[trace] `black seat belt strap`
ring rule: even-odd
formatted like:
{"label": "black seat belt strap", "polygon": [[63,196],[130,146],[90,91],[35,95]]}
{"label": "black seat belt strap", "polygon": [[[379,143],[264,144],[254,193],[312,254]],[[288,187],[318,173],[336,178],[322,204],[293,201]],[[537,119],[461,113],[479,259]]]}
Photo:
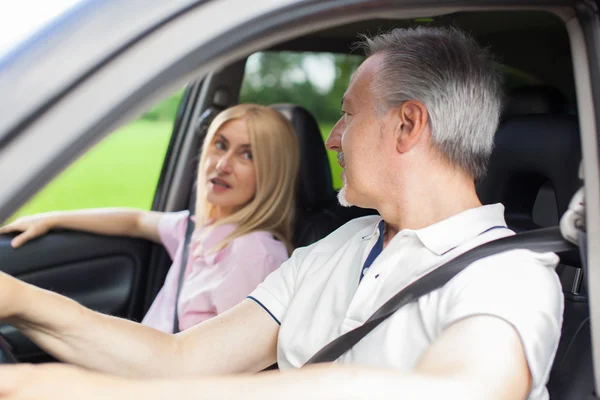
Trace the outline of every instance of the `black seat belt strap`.
{"label": "black seat belt strap", "polygon": [[175,334],[180,332],[179,325],[178,304],[185,275],[186,269],[191,238],[194,230],[195,224],[188,216],[186,226],[186,230],[184,242],[184,247],[182,251],[182,255],[180,264],[180,268],[177,288],[174,307],[173,332]]}
{"label": "black seat belt strap", "polygon": [[454,277],[472,263],[485,257],[510,250],[523,249],[539,252],[553,252],[557,253],[575,249],[574,245],[564,239],[558,227],[553,227],[525,232],[495,240],[481,245],[460,255],[422,277],[399,292],[384,304],[362,325],[357,328],[346,333],[329,343],[308,360],[304,365],[334,361],[351,348],[386,319],[403,306],[443,286]]}
{"label": "black seat belt strap", "polygon": [[[185,275],[188,258],[189,246],[195,226],[194,220],[193,222],[190,218],[187,219],[186,232],[184,242],[184,246],[181,261],[178,283],[174,307],[173,332],[175,334],[180,332],[179,325],[178,304],[184,279]],[[196,121],[194,130],[196,135],[203,141],[210,124],[215,117],[223,108],[212,106],[205,110]],[[189,207],[190,217],[194,211],[194,206],[195,192],[192,190],[189,203]]]}

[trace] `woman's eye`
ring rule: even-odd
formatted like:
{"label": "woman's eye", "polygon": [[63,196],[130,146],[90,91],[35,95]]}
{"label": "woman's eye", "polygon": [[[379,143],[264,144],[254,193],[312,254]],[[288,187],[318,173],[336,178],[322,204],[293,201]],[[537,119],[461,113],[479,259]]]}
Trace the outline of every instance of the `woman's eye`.
{"label": "woman's eye", "polygon": [[225,144],[221,141],[217,141],[216,143],[215,141],[215,148],[218,150],[225,150],[226,148]]}
{"label": "woman's eye", "polygon": [[254,159],[252,157],[252,153],[249,151],[245,151],[242,153],[242,157],[246,160],[250,160]]}

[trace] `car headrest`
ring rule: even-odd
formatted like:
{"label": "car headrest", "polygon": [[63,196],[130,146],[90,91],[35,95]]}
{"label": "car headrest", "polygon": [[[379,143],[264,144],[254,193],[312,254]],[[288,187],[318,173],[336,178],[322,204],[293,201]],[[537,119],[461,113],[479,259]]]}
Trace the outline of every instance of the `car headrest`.
{"label": "car headrest", "polygon": [[297,208],[315,210],[328,206],[335,198],[335,193],[333,187],[329,162],[319,126],[313,116],[305,108],[291,104],[276,104],[271,106],[289,119],[294,127],[298,137],[300,156],[300,161],[297,194]]}
{"label": "car headrest", "polygon": [[548,86],[524,86],[513,90],[507,94],[504,103],[504,107],[502,113],[502,121],[506,120],[516,116],[535,114],[559,114],[566,113],[567,109],[567,99],[558,89]]}
{"label": "car headrest", "polygon": [[505,205],[505,216],[509,226],[525,229],[537,227],[533,222],[533,211],[537,196],[542,186],[549,185],[554,191],[556,212],[559,217],[565,212],[572,197],[581,184],[578,175],[581,153],[579,130],[576,117],[565,115],[529,115],[512,118],[502,123],[495,137],[495,146],[490,159],[487,175],[476,187],[481,200],[485,204],[500,202]]}

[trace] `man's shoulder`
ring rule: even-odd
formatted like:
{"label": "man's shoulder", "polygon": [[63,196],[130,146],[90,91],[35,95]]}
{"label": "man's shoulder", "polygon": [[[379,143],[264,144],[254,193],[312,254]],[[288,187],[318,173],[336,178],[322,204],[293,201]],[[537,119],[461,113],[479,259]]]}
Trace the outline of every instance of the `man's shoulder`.
{"label": "man's shoulder", "polygon": [[479,293],[482,300],[488,297],[497,299],[501,297],[505,299],[526,296],[530,299],[534,297],[540,302],[543,298],[547,301],[553,301],[562,295],[562,289],[555,268],[559,260],[558,256],[553,253],[539,253],[524,249],[514,249],[485,257],[474,262],[449,282],[446,289],[451,290],[474,292]]}
{"label": "man's shoulder", "polygon": [[297,248],[291,257],[298,263],[303,261],[306,257],[326,254],[330,254],[338,250],[355,237],[362,236],[370,233],[375,230],[377,225],[382,218],[378,215],[372,215],[354,219],[347,222],[335,230],[325,237],[310,245],[305,247]]}
{"label": "man's shoulder", "polygon": [[376,229],[377,225],[381,220],[380,215],[371,215],[363,217],[350,220],[341,226],[324,238],[315,243],[315,249],[325,250],[342,246],[354,237],[358,235],[362,235],[366,232],[370,233]]}

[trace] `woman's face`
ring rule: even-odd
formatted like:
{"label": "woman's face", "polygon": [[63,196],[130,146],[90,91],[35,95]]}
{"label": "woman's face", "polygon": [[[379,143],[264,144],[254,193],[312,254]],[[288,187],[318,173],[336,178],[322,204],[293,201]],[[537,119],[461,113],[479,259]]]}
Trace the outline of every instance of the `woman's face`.
{"label": "woman's face", "polygon": [[230,215],[247,204],[256,195],[256,177],[249,135],[245,119],[238,118],[224,123],[215,134],[209,146],[204,163],[206,182],[202,183],[206,185],[207,201],[215,207],[215,214],[211,216],[218,219]]}

